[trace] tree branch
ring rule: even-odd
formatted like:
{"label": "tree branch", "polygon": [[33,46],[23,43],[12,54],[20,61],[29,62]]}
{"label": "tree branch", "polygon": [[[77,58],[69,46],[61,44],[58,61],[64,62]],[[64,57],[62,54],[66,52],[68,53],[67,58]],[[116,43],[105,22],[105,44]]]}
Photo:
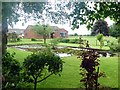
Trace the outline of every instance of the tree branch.
{"label": "tree branch", "polygon": [[53,74],[55,73],[52,73],[42,79],[38,81],[37,80],[37,84],[39,82],[41,82],[49,77]]}

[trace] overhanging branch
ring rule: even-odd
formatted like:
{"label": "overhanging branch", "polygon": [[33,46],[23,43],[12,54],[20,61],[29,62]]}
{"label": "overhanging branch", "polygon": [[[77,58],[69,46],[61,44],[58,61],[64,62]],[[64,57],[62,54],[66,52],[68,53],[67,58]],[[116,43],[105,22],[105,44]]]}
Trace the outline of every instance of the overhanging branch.
{"label": "overhanging branch", "polygon": [[37,82],[42,82],[43,81],[49,77],[53,74],[55,73],[52,73],[42,79],[36,82],[39,83]]}

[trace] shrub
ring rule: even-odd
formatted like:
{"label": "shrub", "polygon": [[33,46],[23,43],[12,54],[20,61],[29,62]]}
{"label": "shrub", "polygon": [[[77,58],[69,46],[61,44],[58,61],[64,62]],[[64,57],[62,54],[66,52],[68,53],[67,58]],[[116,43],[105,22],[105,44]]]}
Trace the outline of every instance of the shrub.
{"label": "shrub", "polygon": [[78,44],[79,43],[79,39],[71,39],[70,38],[69,43],[77,43]]}
{"label": "shrub", "polygon": [[100,41],[102,40],[103,36],[103,34],[98,34],[97,36],[97,40]]}
{"label": "shrub", "polygon": [[31,41],[38,41],[34,38],[31,38]]}
{"label": "shrub", "polygon": [[120,43],[117,43],[111,42],[109,45],[110,50],[113,52],[120,52]]}
{"label": "shrub", "polygon": [[31,90],[34,90],[32,89],[33,87],[32,83],[20,82],[16,88],[16,89],[17,90],[17,89],[20,90],[24,88]]}
{"label": "shrub", "polygon": [[8,89],[12,90],[12,89],[16,88],[16,87],[18,84],[20,80],[20,73],[21,69],[20,64],[15,58],[14,60],[14,55],[16,54],[11,54],[7,52],[6,52],[4,56],[2,58],[2,74],[4,79],[2,81],[2,88],[4,89]]}
{"label": "shrub", "polygon": [[105,73],[99,72],[99,67],[100,63],[98,62],[101,61],[97,58],[99,58],[99,54],[97,52],[93,51],[84,51],[78,56],[80,57],[81,56],[82,61],[80,67],[81,72],[80,75],[82,76],[82,80],[81,78],[80,82],[83,82],[86,89],[87,90],[98,90],[99,89],[99,85],[100,85],[98,82],[98,78],[105,75],[103,74]]}
{"label": "shrub", "polygon": [[58,42],[61,42],[63,38],[57,38]]}
{"label": "shrub", "polygon": [[58,39],[52,39],[50,42],[53,49],[55,49],[55,46],[57,46],[58,42],[59,44]]}
{"label": "shrub", "polygon": [[25,59],[23,63],[24,70],[24,74],[25,78],[24,76],[24,81],[33,83],[34,85],[34,90],[36,90],[37,84],[39,82],[41,82],[45,80],[49,77],[54,74],[58,74],[61,75],[58,73],[62,71],[63,63],[63,62],[60,57],[51,52],[51,50],[49,49],[44,49],[43,51],[41,50],[40,52],[34,53],[30,55],[26,58]]}
{"label": "shrub", "polygon": [[63,43],[67,43],[71,40],[64,38],[59,41]]}
{"label": "shrub", "polygon": [[103,34],[98,34],[97,37],[97,39],[100,43],[100,47],[101,49],[104,45]]}
{"label": "shrub", "polygon": [[75,32],[74,36],[78,36],[77,32],[76,34]]}
{"label": "shrub", "polygon": [[21,41],[21,39],[19,38],[17,38],[17,41]]}
{"label": "shrub", "polygon": [[82,39],[82,36],[80,36],[79,39],[78,44],[79,42],[79,47],[84,47],[85,46],[84,43],[85,40]]}

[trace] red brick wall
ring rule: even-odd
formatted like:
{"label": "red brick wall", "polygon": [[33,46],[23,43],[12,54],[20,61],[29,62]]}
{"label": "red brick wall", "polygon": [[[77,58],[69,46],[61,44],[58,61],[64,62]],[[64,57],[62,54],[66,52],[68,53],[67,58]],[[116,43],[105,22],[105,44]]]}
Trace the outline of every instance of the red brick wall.
{"label": "red brick wall", "polygon": [[28,27],[24,32],[24,38],[34,38],[39,39],[44,37],[41,35],[39,35],[33,31]]}
{"label": "red brick wall", "polygon": [[[30,26],[28,26],[24,32],[24,38],[34,38],[39,39],[44,37],[41,35],[39,35],[33,31],[32,31]],[[61,28],[60,29],[55,32],[54,31],[54,36],[52,37],[57,38],[61,38],[61,37],[60,33],[65,32],[66,33],[66,37],[64,38],[68,38],[68,31],[64,30],[66,29]]]}
{"label": "red brick wall", "polygon": [[61,37],[60,33],[65,32],[66,33],[66,37],[64,38],[68,38],[68,31],[67,31],[64,29],[60,29],[54,33],[54,38],[61,38]]}

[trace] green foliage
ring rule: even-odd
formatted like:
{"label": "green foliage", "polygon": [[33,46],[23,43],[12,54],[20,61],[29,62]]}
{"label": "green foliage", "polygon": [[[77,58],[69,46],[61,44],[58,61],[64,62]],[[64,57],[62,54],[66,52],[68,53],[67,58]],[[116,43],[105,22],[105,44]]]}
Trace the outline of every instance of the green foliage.
{"label": "green foliage", "polygon": [[65,43],[69,43],[70,40],[65,38],[63,38],[59,40],[61,41],[59,42]]}
{"label": "green foliage", "polygon": [[[79,28],[79,24],[80,25],[86,24],[88,29],[91,29],[93,25],[96,20],[103,19],[103,20],[108,17],[109,17],[118,24],[120,23],[120,17],[119,19],[120,13],[118,13],[120,10],[120,3],[116,2],[90,2],[92,3],[88,2],[75,2],[73,5],[74,9],[70,15],[70,17],[73,17],[72,26],[73,24],[73,29],[78,28]],[[94,5],[91,5],[92,4]],[[95,7],[92,7],[93,6]]]}
{"label": "green foliage", "polygon": [[31,41],[38,41],[34,38],[31,38]]}
{"label": "green foliage", "polygon": [[97,36],[97,40],[100,41],[103,39],[103,34],[98,34]]}
{"label": "green foliage", "polygon": [[32,83],[20,82],[16,88],[16,89],[20,90],[18,89],[24,89],[25,88],[30,90],[34,90],[31,88],[33,88]]}
{"label": "green foliage", "polygon": [[44,43],[45,44],[46,44],[46,40],[49,35],[49,34],[53,32],[53,28],[51,26],[47,25],[35,25],[35,27],[34,25],[32,29],[38,34],[41,35],[43,35]]}
{"label": "green foliage", "polygon": [[69,43],[74,43],[78,44],[79,43],[79,39],[71,39],[70,38]]}
{"label": "green foliage", "polygon": [[116,38],[120,36],[120,24],[116,25],[117,24],[114,24],[110,26],[110,36],[116,37]]}
{"label": "green foliage", "polygon": [[79,40],[79,47],[84,47],[84,41],[80,35]]}
{"label": "green foliage", "polygon": [[98,90],[99,89],[99,85],[100,85],[98,82],[98,78],[104,75],[102,74],[104,73],[99,72],[99,67],[100,63],[98,62],[101,60],[98,59],[99,55],[97,52],[93,51],[83,51],[81,55],[78,56],[81,56],[82,60],[82,62],[80,66],[81,73],[80,73],[82,77],[82,79],[80,81],[81,83],[82,81],[86,89],[91,90]]}
{"label": "green foliage", "polygon": [[18,40],[17,41],[18,36],[16,32],[12,32],[14,33],[8,33],[8,41],[11,42],[17,42]]}
{"label": "green foliage", "polygon": [[75,32],[74,36],[78,36],[77,32],[76,34]]}
{"label": "green foliage", "polygon": [[[6,34],[8,31],[8,25],[12,26],[13,28],[13,24],[17,24],[15,23],[22,19],[18,18],[21,16],[23,17],[22,20],[24,20],[24,23],[27,22],[30,17],[29,15],[33,14],[34,12],[34,15],[31,15],[35,18],[34,19],[38,18],[36,19],[40,18],[40,13],[43,11],[44,5],[45,2],[33,2],[35,3],[31,2],[2,2],[2,45],[3,43],[2,48],[2,53],[4,54],[6,51],[7,42],[7,38]],[[22,8],[23,10],[26,14],[19,13],[18,11],[21,10]]]}
{"label": "green foliage", "polygon": [[51,45],[54,50],[55,48],[59,42],[57,38],[56,39],[52,39],[50,42]]}
{"label": "green foliage", "polygon": [[[110,51],[115,52],[120,52],[120,43],[111,42],[109,45]],[[118,40],[119,40],[119,39],[118,38]]]}
{"label": "green foliage", "polygon": [[5,89],[12,89],[16,88],[16,87],[21,79],[20,77],[20,73],[21,69],[20,64],[14,57],[15,54],[11,54],[8,52],[6,52],[4,56],[2,58],[2,72],[3,78],[2,82],[3,80],[2,84],[2,88]]}
{"label": "green foliage", "polygon": [[104,35],[105,36],[109,36],[109,30],[108,25],[106,21],[99,19],[101,20],[96,21],[94,25],[93,26],[92,33],[90,34],[95,35],[99,33]]}
{"label": "green foliage", "polygon": [[21,41],[21,38],[17,38],[17,41]]}
{"label": "green foliage", "polygon": [[[50,77],[46,80],[40,83],[38,83],[38,87],[36,88],[84,88],[82,84],[79,82],[82,77],[79,77],[81,76],[77,73],[80,73],[79,67],[81,62],[81,60],[77,58],[73,54],[73,56],[68,57],[64,57],[61,59],[65,62],[64,65],[63,70],[61,74],[61,77],[54,75],[51,77]],[[115,77],[118,77],[118,56],[113,56],[115,57],[100,57],[100,71],[104,71],[106,75],[106,78],[99,78],[99,83],[102,85],[100,86],[114,88],[118,88],[118,78]],[[15,54],[15,58],[18,60],[19,60],[20,63],[22,63],[24,58],[29,54],[27,53],[31,54],[27,51],[24,51],[13,48],[10,48],[9,46],[8,50],[12,53],[13,52],[17,53]],[[21,86],[22,81],[20,84],[21,88],[23,84],[24,85],[23,88],[27,88],[28,85],[31,85],[31,89],[33,88],[33,84],[31,83],[32,84],[27,83],[23,83]],[[113,72],[109,72],[111,71],[115,71],[114,72],[114,75]],[[22,55],[21,56],[21,57],[18,56]],[[77,52],[76,49],[75,51]],[[55,82],[57,83],[54,83]]]}
{"label": "green foliage", "polygon": [[34,89],[36,89],[37,83],[40,82],[41,82],[49,77],[54,74],[60,74],[58,73],[62,71],[63,62],[60,58],[60,57],[51,52],[51,50],[50,49],[46,49],[46,50],[41,51],[43,50],[39,51],[41,52],[34,53],[30,55],[26,58],[25,59],[23,63],[24,71],[24,77],[25,75],[24,81],[34,83]]}
{"label": "green foliage", "polygon": [[97,39],[100,43],[100,47],[101,49],[104,45],[103,34],[98,34],[97,37]]}

